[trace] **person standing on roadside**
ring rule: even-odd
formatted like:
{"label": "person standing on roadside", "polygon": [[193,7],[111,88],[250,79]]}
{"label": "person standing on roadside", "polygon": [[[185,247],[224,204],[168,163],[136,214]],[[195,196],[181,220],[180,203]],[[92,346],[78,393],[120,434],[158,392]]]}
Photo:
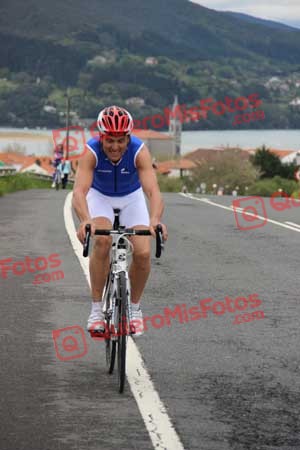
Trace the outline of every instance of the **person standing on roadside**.
{"label": "person standing on roadside", "polygon": [[67,186],[69,174],[71,173],[71,165],[70,161],[66,158],[63,158],[59,165],[58,166],[58,170],[60,170],[62,182],[62,187],[64,190]]}

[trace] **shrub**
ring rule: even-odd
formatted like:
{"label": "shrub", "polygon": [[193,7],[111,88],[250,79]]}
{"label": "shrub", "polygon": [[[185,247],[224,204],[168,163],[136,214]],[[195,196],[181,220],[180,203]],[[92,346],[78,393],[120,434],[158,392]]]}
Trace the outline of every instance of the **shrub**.
{"label": "shrub", "polygon": [[289,180],[276,176],[273,178],[265,179],[258,181],[249,187],[248,194],[251,195],[258,195],[262,196],[269,197],[280,189],[288,195],[290,196],[295,191],[297,191],[298,185],[297,181]]}
{"label": "shrub", "polygon": [[157,175],[158,183],[161,191],[164,192],[180,192],[184,183],[183,182],[180,178],[170,177],[164,175],[158,174]]}

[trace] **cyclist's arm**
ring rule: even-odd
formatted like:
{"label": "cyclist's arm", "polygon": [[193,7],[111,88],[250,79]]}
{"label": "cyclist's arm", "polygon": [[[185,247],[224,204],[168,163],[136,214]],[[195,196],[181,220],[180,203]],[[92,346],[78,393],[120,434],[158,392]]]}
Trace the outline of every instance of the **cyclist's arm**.
{"label": "cyclist's arm", "polygon": [[93,178],[93,174],[95,166],[95,156],[89,151],[88,151],[80,158],[78,167],[76,173],[74,186],[73,193],[73,198],[72,205],[75,211],[77,216],[81,222],[87,221],[91,220],[86,199],[86,196],[91,186]]}
{"label": "cyclist's arm", "polygon": [[73,165],[70,161],[70,165],[71,171],[72,171],[74,175],[76,175],[76,171],[73,167]]}
{"label": "cyclist's arm", "polygon": [[150,211],[150,218],[151,222],[159,223],[161,219],[163,213],[164,207],[164,203],[160,191],[157,180],[156,174],[152,166],[152,159],[149,150],[145,144],[138,154],[136,158],[136,165],[138,172],[139,177],[143,190],[149,201]]}

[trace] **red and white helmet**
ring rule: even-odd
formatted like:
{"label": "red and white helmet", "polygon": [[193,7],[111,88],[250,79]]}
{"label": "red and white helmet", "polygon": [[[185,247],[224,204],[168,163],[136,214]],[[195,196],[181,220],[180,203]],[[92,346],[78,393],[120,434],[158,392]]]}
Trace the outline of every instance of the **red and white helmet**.
{"label": "red and white helmet", "polygon": [[130,113],[125,109],[114,105],[104,108],[99,114],[97,120],[97,125],[100,133],[105,135],[114,133],[118,133],[131,134],[134,124],[133,119]]}

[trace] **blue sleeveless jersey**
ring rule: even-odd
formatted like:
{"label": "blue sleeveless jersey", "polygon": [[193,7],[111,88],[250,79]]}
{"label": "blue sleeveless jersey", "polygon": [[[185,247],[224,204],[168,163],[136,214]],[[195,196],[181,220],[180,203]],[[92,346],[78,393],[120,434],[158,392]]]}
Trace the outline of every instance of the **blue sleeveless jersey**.
{"label": "blue sleeveless jersey", "polygon": [[91,187],[108,196],[125,196],[135,191],[141,187],[135,163],[136,156],[144,144],[141,140],[131,134],[131,139],[129,144],[121,159],[116,163],[111,162],[104,152],[100,140],[96,138],[91,139],[87,142],[87,146],[91,152],[92,151],[96,158],[96,165],[94,171],[93,181]]}

